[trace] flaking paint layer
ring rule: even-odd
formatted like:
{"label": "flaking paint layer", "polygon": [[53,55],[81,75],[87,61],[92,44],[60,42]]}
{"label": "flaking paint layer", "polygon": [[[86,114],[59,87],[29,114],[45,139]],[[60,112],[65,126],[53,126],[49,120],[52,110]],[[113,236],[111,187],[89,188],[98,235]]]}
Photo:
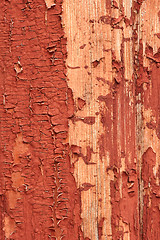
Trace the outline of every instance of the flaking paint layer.
{"label": "flaking paint layer", "polygon": [[[159,164],[159,93],[158,88],[160,80],[157,67],[159,63],[159,1],[95,1],[64,1],[63,3],[63,22],[67,44],[68,55],[66,59],[68,83],[73,92],[74,106],[74,114],[69,123],[69,144],[75,148],[71,153],[71,161],[74,167],[74,174],[77,186],[82,190],[84,183],[90,184],[91,188],[81,192],[81,207],[82,229],[86,238],[93,239],[142,239],[147,237],[145,225],[149,218],[144,212],[144,204],[145,198],[144,181],[142,177],[144,169],[143,155],[150,146],[156,153],[156,161],[153,170],[157,186],[159,186],[159,178],[158,174]],[[96,118],[91,125],[82,121],[87,116]],[[89,156],[89,161],[85,162],[83,156]],[[92,154],[88,155],[88,148],[92,149]],[[153,236],[151,229],[150,235],[155,237],[155,232]],[[80,102],[85,104],[80,107]],[[158,220],[159,211],[156,215]],[[156,15],[152,12],[154,8]]]}
{"label": "flaking paint layer", "polygon": [[159,101],[160,73],[160,0],[119,0],[115,1],[107,0],[85,0],[81,1],[75,0],[45,0],[32,1],[0,1],[0,79],[1,83],[0,96],[0,239],[53,240],[97,240],[115,240],[122,239],[126,240],[159,239],[160,220],[160,193],[159,188],[160,180],[160,141]]}

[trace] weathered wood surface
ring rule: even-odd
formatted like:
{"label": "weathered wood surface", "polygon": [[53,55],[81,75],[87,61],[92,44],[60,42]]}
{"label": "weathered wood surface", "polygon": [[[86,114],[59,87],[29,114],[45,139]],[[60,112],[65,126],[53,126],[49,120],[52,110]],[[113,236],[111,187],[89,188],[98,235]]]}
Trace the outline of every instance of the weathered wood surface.
{"label": "weathered wood surface", "polygon": [[160,235],[160,98],[160,0],[154,0],[104,0],[70,0],[6,1],[2,0],[0,4],[0,79],[1,83],[0,94],[0,197],[0,239],[31,240],[61,239],[68,240],[113,240],[158,240]]}

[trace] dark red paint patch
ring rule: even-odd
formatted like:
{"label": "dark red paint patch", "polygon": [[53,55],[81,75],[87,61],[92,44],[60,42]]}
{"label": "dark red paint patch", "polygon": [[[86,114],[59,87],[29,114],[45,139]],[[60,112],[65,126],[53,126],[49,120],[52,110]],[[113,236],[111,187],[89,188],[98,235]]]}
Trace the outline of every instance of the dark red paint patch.
{"label": "dark red paint patch", "polygon": [[[14,228],[9,239],[38,240],[55,239],[74,240],[79,238],[79,227],[81,223],[80,214],[80,192],[77,188],[70,163],[69,155],[70,149],[67,142],[68,124],[68,118],[72,118],[74,111],[73,92],[68,88],[67,84],[65,60],[67,55],[66,45],[67,43],[61,23],[61,16],[62,10],[61,1],[56,1],[56,5],[47,11],[47,21],[45,17],[46,8],[44,0],[39,0],[35,2],[25,2],[22,0],[16,1],[4,1],[0,3],[0,23],[1,33],[0,44],[1,48],[0,59],[1,64],[0,69],[0,79],[1,83],[0,94],[0,113],[1,117],[0,130],[1,145],[0,156],[1,167],[0,174],[1,179],[0,184],[0,238],[5,240],[4,223],[4,217],[9,216],[10,222]],[[10,207],[10,201],[15,202],[15,207]],[[16,144],[17,150],[15,157],[13,153]],[[22,135],[22,140],[17,140],[19,135]],[[27,145],[28,151],[22,151]],[[19,163],[15,162],[15,159],[19,159]],[[21,197],[16,197],[17,192]],[[10,191],[12,195],[8,195]]]}

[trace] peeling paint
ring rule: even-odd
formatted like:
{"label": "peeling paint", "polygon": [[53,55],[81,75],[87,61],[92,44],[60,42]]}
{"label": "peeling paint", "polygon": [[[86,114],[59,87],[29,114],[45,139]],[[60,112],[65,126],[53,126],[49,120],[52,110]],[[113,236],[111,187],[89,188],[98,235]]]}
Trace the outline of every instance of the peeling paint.
{"label": "peeling paint", "polygon": [[46,5],[48,9],[49,9],[54,6],[56,5],[55,2],[55,0],[45,0]]}
{"label": "peeling paint", "polygon": [[[156,146],[155,152],[159,152],[158,147],[159,140],[155,135],[158,131],[154,115],[148,121],[143,119],[143,114],[148,109],[138,106],[137,92],[144,88],[144,102],[153,101],[146,96],[152,90],[148,86],[154,79],[152,71],[148,64],[149,59],[157,64],[159,60],[157,33],[159,32],[157,18],[150,12],[151,6],[150,1],[121,1],[105,2],[91,1],[89,5],[85,1],[82,3],[64,1],[63,6],[64,11],[62,16],[66,34],[68,55],[67,59],[68,85],[72,89],[75,107],[82,111],[75,111],[73,120],[69,122],[69,143],[73,146],[78,146],[80,152],[72,155],[71,159],[74,166],[74,175],[78,186],[82,185],[84,181],[97,186],[96,192],[97,198],[94,191],[88,195],[88,193],[81,193],[81,205],[82,229],[85,236],[93,239],[97,239],[97,225],[104,217],[104,226],[100,231],[100,238],[105,239],[141,239],[141,235],[143,222],[143,182],[141,178],[142,170],[142,154],[152,140],[152,145]],[[91,147],[95,153],[91,157],[92,161],[95,165],[86,167],[80,159],[82,150],[86,156],[87,146]],[[89,112],[91,116],[95,116],[95,123],[90,126],[86,126],[78,120],[84,118]],[[158,82],[154,84],[155,97],[153,98],[157,110]],[[152,47],[149,53],[143,51],[148,47],[146,37],[147,37],[151,46],[151,40],[154,36],[156,43],[152,42]],[[76,99],[81,99],[85,100],[85,104],[81,110]],[[155,177],[158,169],[158,160],[153,170]],[[107,178],[104,174],[104,169],[113,174]],[[90,209],[91,203],[85,199],[93,198],[92,205],[94,212]],[[90,182],[91,176],[95,176],[95,180]],[[148,131],[154,136],[149,139]],[[155,9],[159,1],[154,1]],[[107,212],[104,207],[104,203],[107,205]],[[86,216],[93,220],[91,223]],[[152,26],[153,31],[147,26]],[[87,175],[82,173],[87,171]],[[100,202],[96,201],[101,198]],[[146,25],[143,23],[147,21]]]}
{"label": "peeling paint", "polygon": [[103,240],[122,239],[127,240],[158,239],[160,234],[160,223],[159,219],[160,203],[160,140],[159,95],[160,83],[160,7],[159,0],[115,1],[93,0],[89,1],[67,0],[50,0],[26,1],[18,0],[18,2],[10,1],[1,1],[0,6],[0,24],[1,32],[0,45],[1,49],[0,58],[0,161],[1,165],[0,174],[0,239],[21,239],[28,240],[33,239],[94,240],[99,239]]}
{"label": "peeling paint", "polygon": [[1,48],[0,59],[1,64],[0,69],[0,82],[1,80],[0,99],[0,160],[1,164],[0,177],[0,222],[1,226],[0,235],[0,239],[22,239],[26,240],[33,239],[78,239],[79,230],[81,222],[80,213],[80,190],[76,185],[75,180],[72,174],[72,166],[70,162],[68,139],[68,118],[71,118],[73,114],[72,103],[72,93],[67,86],[67,82],[65,61],[67,53],[66,48],[66,40],[61,21],[62,5],[62,1],[45,1],[41,0],[37,2],[19,0],[17,3],[8,1],[0,3],[0,19],[1,35],[0,44]]}

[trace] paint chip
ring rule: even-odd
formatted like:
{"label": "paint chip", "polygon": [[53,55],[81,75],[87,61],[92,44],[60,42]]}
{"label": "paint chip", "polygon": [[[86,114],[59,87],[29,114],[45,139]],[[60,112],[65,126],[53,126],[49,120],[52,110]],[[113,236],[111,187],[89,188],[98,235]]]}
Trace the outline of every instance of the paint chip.
{"label": "paint chip", "polygon": [[14,219],[13,219],[9,216],[5,216],[4,221],[4,228],[3,229],[5,233],[5,236],[7,239],[11,236],[15,229],[16,224],[15,223]]}
{"label": "paint chip", "polygon": [[46,5],[48,9],[49,9],[54,6],[56,5],[55,2],[55,0],[45,0]]}
{"label": "paint chip", "polygon": [[17,74],[21,73],[23,70],[22,66],[19,60],[15,65],[14,63],[14,68]]}

